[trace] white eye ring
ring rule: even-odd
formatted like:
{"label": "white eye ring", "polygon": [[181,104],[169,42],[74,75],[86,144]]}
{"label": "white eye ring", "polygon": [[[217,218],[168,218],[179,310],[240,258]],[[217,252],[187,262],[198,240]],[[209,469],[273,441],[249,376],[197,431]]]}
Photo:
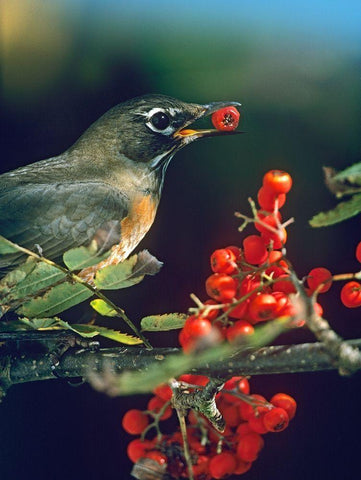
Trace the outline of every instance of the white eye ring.
{"label": "white eye ring", "polygon": [[[171,124],[171,117],[169,113],[165,110],[160,108],[155,107],[150,110],[146,115],[147,119],[146,126],[156,133],[160,133],[164,135],[168,136],[174,133],[175,129]],[[159,128],[158,128],[153,124],[152,119],[155,115],[159,113],[164,114],[169,120],[169,125],[163,129]]]}

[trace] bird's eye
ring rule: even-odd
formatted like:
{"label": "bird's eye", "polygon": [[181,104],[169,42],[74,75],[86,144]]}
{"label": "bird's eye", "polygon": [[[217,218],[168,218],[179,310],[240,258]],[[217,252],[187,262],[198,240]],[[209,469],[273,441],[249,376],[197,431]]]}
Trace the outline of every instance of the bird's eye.
{"label": "bird's eye", "polygon": [[151,118],[150,117],[150,122],[156,129],[161,131],[166,129],[170,124],[170,120],[168,116],[163,112],[158,112],[154,114],[153,114]]}

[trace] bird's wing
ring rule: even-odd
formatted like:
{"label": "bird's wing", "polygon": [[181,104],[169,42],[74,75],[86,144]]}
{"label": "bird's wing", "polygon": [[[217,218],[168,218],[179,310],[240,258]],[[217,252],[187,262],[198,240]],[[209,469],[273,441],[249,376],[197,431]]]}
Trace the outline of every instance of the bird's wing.
{"label": "bird's wing", "polygon": [[[58,259],[68,249],[89,243],[98,231],[108,231],[108,235],[103,234],[102,238],[110,244],[116,242],[116,236],[120,237],[119,222],[127,215],[128,205],[128,199],[120,191],[105,183],[88,182],[40,184],[30,183],[8,186],[3,186],[0,190],[0,234],[6,238],[20,245],[33,250],[36,244],[40,245],[44,256],[53,259]],[[19,263],[23,259],[18,255],[2,255],[0,259],[0,270]]]}

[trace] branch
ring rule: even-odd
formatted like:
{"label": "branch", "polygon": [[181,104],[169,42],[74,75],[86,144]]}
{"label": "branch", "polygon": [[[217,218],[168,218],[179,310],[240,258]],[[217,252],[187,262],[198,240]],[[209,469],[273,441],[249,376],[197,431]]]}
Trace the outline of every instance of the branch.
{"label": "branch", "polygon": [[[187,371],[193,373],[229,378],[234,375],[257,375],[308,372],[339,369],[337,365],[322,343],[306,343],[297,345],[269,346],[254,350],[234,354],[220,362],[204,365],[199,368],[193,367]],[[135,347],[130,348],[122,347],[102,349],[96,352],[91,352],[85,349],[68,351],[61,359],[56,371],[58,377],[69,379],[77,377],[88,377],[110,371],[114,374],[119,374],[125,371],[147,371],[156,365],[161,369],[165,361],[178,356],[181,362],[182,356],[178,348],[156,348],[151,350]],[[4,391],[16,384],[45,380],[55,379],[48,353],[44,352],[32,353],[7,353],[0,355],[0,384]],[[344,342],[353,347],[361,347],[361,339]],[[169,372],[169,379],[173,373]]]}

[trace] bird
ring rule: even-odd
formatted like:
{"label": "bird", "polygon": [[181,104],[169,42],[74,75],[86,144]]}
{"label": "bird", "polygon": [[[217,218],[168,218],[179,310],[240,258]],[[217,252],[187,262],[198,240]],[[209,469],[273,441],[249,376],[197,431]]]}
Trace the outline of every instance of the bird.
{"label": "bird", "polygon": [[[0,235],[32,251],[37,245],[43,256],[60,262],[65,251],[80,246],[95,245],[98,254],[109,251],[108,257],[94,266],[82,270],[79,275],[91,283],[96,272],[108,265],[116,264],[127,258],[143,238],[153,223],[160,200],[166,170],[175,153],[185,146],[200,138],[236,133],[209,129],[203,130],[188,128],[195,121],[227,106],[240,106],[240,102],[224,101],[203,104],[189,103],[161,94],[148,94],[128,100],[113,107],[90,126],[71,147],[62,154],[24,166],[0,175]],[[0,278],[27,259],[22,253],[0,255]]]}

